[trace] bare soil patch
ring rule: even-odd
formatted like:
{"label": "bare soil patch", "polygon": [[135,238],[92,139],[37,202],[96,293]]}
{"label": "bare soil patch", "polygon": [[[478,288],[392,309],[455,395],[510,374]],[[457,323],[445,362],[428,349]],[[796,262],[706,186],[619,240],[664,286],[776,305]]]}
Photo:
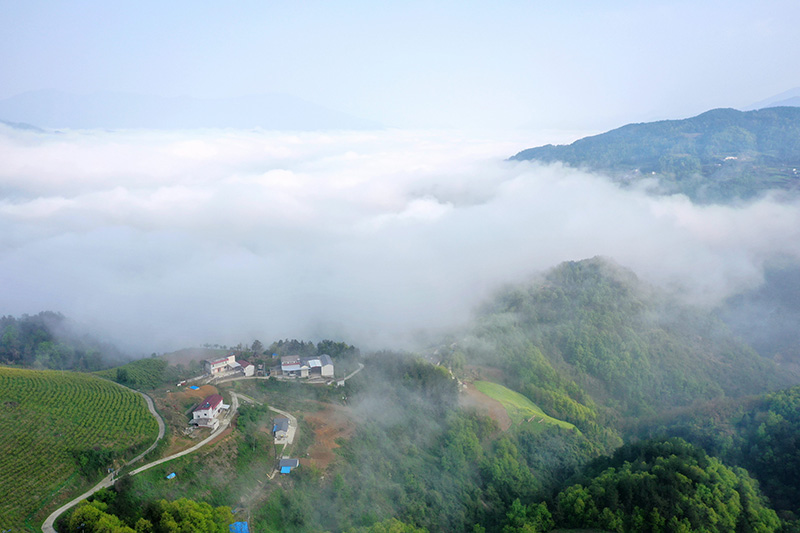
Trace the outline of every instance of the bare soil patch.
{"label": "bare soil patch", "polygon": [[309,449],[309,461],[318,468],[323,469],[327,468],[336,457],[334,449],[340,446],[335,441],[340,438],[350,438],[354,432],[355,427],[348,408],[330,404],[324,404],[324,408],[316,412],[303,415],[305,419],[312,429],[315,437],[315,442]]}
{"label": "bare soil patch", "polygon": [[506,431],[511,427],[512,422],[506,410],[500,402],[482,393],[476,389],[472,383],[466,383],[459,397],[459,403],[462,408],[475,408],[479,413],[485,414],[498,423],[501,430]]}

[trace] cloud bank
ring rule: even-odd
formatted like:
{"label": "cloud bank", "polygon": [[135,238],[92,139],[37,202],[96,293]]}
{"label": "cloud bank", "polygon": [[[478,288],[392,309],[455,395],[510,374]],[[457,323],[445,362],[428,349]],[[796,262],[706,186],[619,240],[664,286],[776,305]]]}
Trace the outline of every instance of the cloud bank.
{"label": "cloud bank", "polygon": [[639,190],[622,190],[604,178],[564,167],[504,161],[505,157],[528,145],[568,139],[488,141],[446,132],[387,131],[373,132],[299,133],[229,130],[179,132],[147,131],[76,131],[40,133],[1,128],[0,135],[0,277],[3,281],[0,313],[17,315],[55,309],[142,354],[209,342],[226,344],[283,338],[339,338],[367,347],[401,346],[419,331],[451,326],[467,320],[473,308],[500,284],[523,280],[562,261],[605,255],[649,281],[678,291],[694,301],[710,303],[761,282],[764,264],[775,258],[800,258],[800,206],[768,198],[737,207],[697,206],[682,196],[654,198]]}

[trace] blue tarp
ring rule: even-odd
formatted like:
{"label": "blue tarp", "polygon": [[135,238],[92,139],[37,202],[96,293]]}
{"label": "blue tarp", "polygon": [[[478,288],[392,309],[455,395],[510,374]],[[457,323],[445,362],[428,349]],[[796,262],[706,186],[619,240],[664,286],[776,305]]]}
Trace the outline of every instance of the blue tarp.
{"label": "blue tarp", "polygon": [[281,467],[281,471],[280,469],[281,474],[289,474],[291,471],[291,467],[285,466],[286,467]]}
{"label": "blue tarp", "polygon": [[173,472],[166,476],[167,479],[172,479],[177,476],[176,475],[176,474]]}
{"label": "blue tarp", "polygon": [[249,533],[249,528],[247,522],[235,522],[229,526],[230,533]]}
{"label": "blue tarp", "polygon": [[199,387],[197,386],[190,386],[189,388],[193,390],[199,390]]}

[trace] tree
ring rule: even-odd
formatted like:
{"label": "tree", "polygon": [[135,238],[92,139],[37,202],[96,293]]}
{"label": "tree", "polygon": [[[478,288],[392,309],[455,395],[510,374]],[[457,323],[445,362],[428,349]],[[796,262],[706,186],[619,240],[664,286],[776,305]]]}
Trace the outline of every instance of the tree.
{"label": "tree", "polygon": [[253,352],[255,356],[259,356],[263,355],[264,351],[264,347],[262,343],[258,340],[254,340],[251,347],[251,351]]}

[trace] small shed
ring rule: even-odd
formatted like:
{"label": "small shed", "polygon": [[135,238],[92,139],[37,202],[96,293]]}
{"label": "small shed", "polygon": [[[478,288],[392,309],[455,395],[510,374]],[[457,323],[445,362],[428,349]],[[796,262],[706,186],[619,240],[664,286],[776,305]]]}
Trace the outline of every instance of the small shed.
{"label": "small shed", "polygon": [[293,468],[299,467],[299,459],[294,459],[286,458],[280,460],[279,467],[281,474],[289,474]]}

